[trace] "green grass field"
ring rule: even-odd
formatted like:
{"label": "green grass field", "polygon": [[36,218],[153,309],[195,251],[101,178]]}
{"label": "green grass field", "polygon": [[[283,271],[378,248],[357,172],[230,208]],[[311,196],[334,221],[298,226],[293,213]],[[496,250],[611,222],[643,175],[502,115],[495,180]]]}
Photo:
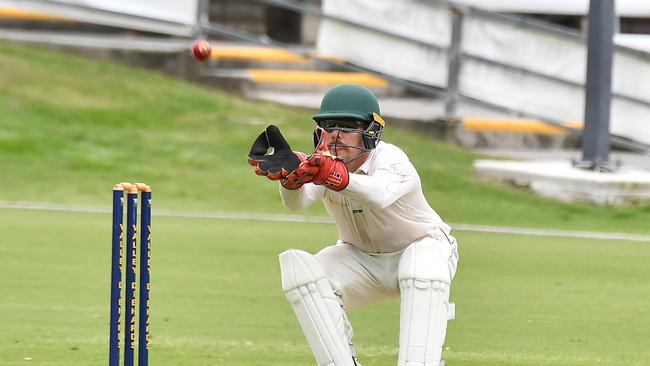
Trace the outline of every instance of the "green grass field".
{"label": "green grass field", "polygon": [[[648,313],[650,247],[644,243],[537,238],[506,235],[458,233],[462,257],[452,296],[457,305],[457,319],[450,323],[446,354],[449,365],[647,365],[650,359],[646,335],[650,325]],[[312,356],[280,287],[277,254],[291,246],[314,251],[336,239],[333,225],[304,224],[297,229],[315,239],[302,239],[293,234],[296,224],[154,217],[154,244],[152,260],[152,365],[312,365]],[[93,365],[107,363],[110,215],[0,210],[0,230],[4,235],[0,251],[0,286],[3,296],[0,302],[0,365],[26,365],[25,358],[31,358],[34,365]],[[397,349],[398,301],[389,301],[350,312],[363,365],[394,366]]]}
{"label": "green grass field", "polygon": [[[118,181],[145,181],[153,187],[155,209],[284,213],[275,184],[254,175],[244,160],[251,142],[269,121],[280,125],[295,149],[310,151],[311,111],[290,109],[266,103],[255,103],[146,71],[0,42],[0,200],[88,205],[110,209],[111,187]],[[462,258],[451,296],[457,305],[457,319],[450,323],[445,354],[449,365],[650,365],[650,350],[647,346],[650,246],[645,242],[608,241],[457,232]],[[152,270],[152,365],[313,365],[313,358],[281,290],[277,254],[292,246],[314,252],[336,240],[334,225],[195,219],[154,216]],[[110,268],[110,214],[0,209],[0,365],[94,365],[108,362],[108,311]],[[650,204],[618,208],[566,204],[538,198],[526,191],[479,181],[470,168],[476,154],[389,126],[384,138],[406,149],[422,176],[424,190],[430,202],[447,222],[650,234]],[[364,366],[395,365],[397,352],[398,302],[393,300],[351,312],[357,347]],[[306,215],[325,215],[320,205],[307,211]]]}

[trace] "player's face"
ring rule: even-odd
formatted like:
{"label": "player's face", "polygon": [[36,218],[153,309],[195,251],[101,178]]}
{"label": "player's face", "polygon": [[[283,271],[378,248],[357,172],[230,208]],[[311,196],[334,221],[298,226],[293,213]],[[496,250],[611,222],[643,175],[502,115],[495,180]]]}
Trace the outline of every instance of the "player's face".
{"label": "player's face", "polygon": [[333,130],[327,134],[328,140],[328,146],[332,154],[340,157],[344,160],[349,160],[342,154],[353,153],[359,153],[363,146],[362,134],[354,131],[349,131]]}
{"label": "player's face", "polygon": [[365,126],[360,124],[353,126],[344,125],[346,126],[331,126],[327,129],[325,138],[327,139],[328,146],[330,153],[337,156],[345,161],[351,171],[356,170],[365,160],[368,154],[364,148],[362,131],[363,132]]}

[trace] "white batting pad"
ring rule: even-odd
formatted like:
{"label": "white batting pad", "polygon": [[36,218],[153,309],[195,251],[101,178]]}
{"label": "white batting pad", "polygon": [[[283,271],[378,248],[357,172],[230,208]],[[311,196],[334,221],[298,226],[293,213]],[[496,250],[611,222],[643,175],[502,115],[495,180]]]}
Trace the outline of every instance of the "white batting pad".
{"label": "white batting pad", "polygon": [[431,238],[426,238],[407,247],[400,260],[398,272],[401,294],[400,330],[398,366],[438,366],[441,361],[441,354],[446,334],[447,321],[449,316],[448,309],[449,293],[451,278],[447,262],[451,253],[450,245]]}
{"label": "white batting pad", "polygon": [[281,271],[282,286],[288,299],[292,306],[319,366],[354,366],[353,360],[345,330],[347,321],[343,310],[326,276],[325,272],[316,259],[310,254],[300,250],[290,249],[279,255]]}

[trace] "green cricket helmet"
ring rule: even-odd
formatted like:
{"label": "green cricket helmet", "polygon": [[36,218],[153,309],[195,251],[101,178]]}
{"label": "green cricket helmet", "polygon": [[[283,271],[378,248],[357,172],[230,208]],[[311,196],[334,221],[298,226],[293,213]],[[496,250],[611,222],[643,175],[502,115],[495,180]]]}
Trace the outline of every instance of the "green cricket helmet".
{"label": "green cricket helmet", "polygon": [[333,130],[350,131],[362,133],[364,146],[366,150],[374,149],[379,141],[385,124],[384,120],[380,116],[380,110],[378,101],[376,96],[367,88],[357,84],[338,84],[330,89],[324,96],[322,100],[319,113],[312,117],[318,126],[329,132]]}

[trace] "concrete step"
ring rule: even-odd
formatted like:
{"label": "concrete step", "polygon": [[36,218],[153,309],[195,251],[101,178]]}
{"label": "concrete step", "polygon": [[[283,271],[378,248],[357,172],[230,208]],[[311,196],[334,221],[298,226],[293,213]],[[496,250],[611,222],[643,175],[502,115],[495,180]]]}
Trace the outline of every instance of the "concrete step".
{"label": "concrete step", "polygon": [[[505,117],[501,118],[495,118],[475,116],[462,117],[463,128],[467,131],[485,131],[515,133],[533,133],[547,135],[567,135],[567,130],[563,128],[554,126],[534,119],[509,118]],[[578,129],[582,129],[582,123],[575,121],[567,121],[562,124],[568,128]]]}
{"label": "concrete step", "polygon": [[[340,59],[319,54],[312,49],[308,48],[300,48],[286,49],[242,44],[224,43],[211,43],[212,49],[210,64],[213,67],[232,69],[239,68],[243,69],[248,68],[264,68],[298,70],[333,70],[332,64],[342,64],[344,61]],[[312,55],[327,61],[327,63],[316,60],[311,57]]]}
{"label": "concrete step", "polygon": [[[473,149],[475,152],[490,158],[509,159],[513,160],[534,162],[543,161],[580,161],[583,155],[582,149],[565,149],[559,150],[537,149],[527,149]],[[635,152],[619,151],[611,151],[609,155],[609,161],[615,162],[619,165],[649,171],[650,173],[650,160],[647,155]]]}
{"label": "concrete step", "polygon": [[119,51],[131,51],[143,53],[162,54],[182,53],[189,58],[189,51],[191,48],[192,40],[181,38],[153,37],[154,36],[138,36],[118,34],[101,34],[86,32],[77,32],[73,31],[61,32],[42,30],[25,30],[0,28],[0,39],[21,42],[42,44],[52,46],[70,47],[80,49],[95,49]]}
{"label": "concrete step", "polygon": [[297,48],[289,50],[278,48],[259,46],[241,44],[225,43],[211,43],[212,47],[212,54],[211,56],[213,60],[235,60],[258,61],[298,63],[305,63],[310,62],[310,55],[336,62],[343,62],[341,58],[330,57],[316,53],[313,49],[307,48]]}
{"label": "concrete step", "polygon": [[540,195],[568,202],[585,202],[603,205],[622,205],[650,200],[650,172],[637,168],[625,166],[614,172],[600,172],[582,169],[575,167],[570,160],[517,161],[491,160],[475,160],[474,169],[481,177],[505,181],[519,186],[528,187]]}
{"label": "concrete step", "polygon": [[360,84],[366,86],[378,95],[388,95],[390,91],[390,83],[386,80],[366,73],[308,70],[264,69],[228,69],[208,68],[203,75],[214,84],[249,95],[261,91],[300,93],[310,92],[315,93],[323,93],[334,85],[347,82]]}

